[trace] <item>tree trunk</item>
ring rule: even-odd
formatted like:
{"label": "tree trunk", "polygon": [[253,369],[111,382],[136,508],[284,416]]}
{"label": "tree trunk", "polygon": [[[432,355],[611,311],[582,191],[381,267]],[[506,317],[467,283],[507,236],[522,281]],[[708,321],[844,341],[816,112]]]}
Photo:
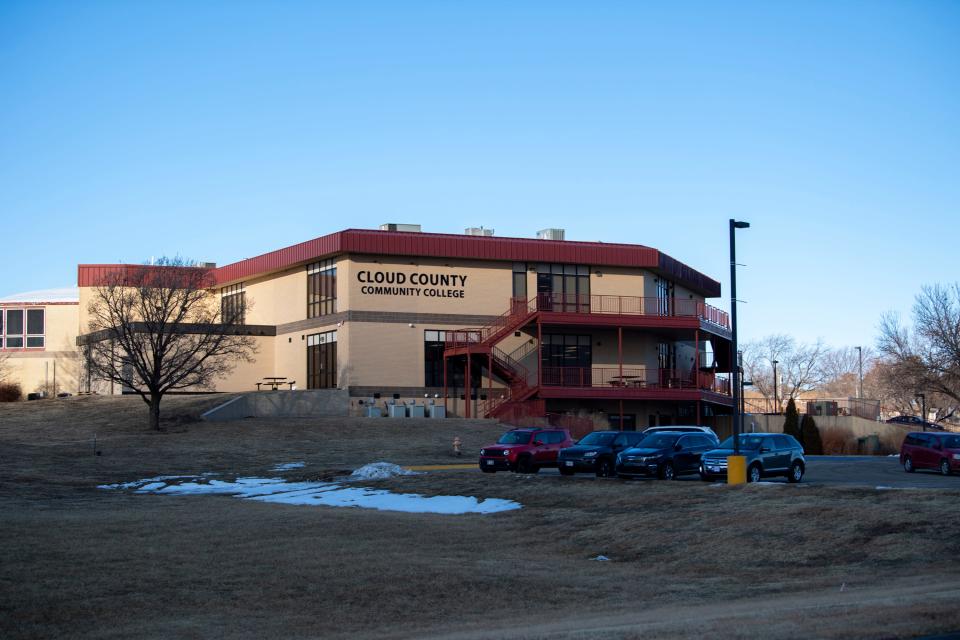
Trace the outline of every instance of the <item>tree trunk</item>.
{"label": "tree trunk", "polygon": [[155,393],[151,393],[149,405],[150,425],[151,429],[158,431],[160,430],[160,402],[162,395]]}

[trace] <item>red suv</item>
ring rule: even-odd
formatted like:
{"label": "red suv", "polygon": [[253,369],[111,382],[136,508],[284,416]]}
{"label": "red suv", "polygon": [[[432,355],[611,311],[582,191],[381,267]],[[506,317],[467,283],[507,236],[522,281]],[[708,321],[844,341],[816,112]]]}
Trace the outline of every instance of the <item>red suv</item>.
{"label": "red suv", "polygon": [[949,475],[955,471],[960,472],[960,435],[948,433],[914,432],[907,435],[901,447],[900,460],[906,472],[910,473],[918,469],[934,469],[945,475]]}
{"label": "red suv", "polygon": [[492,473],[501,470],[510,470],[522,473],[537,473],[541,467],[556,466],[559,451],[574,444],[569,432],[563,429],[543,428],[521,428],[509,431],[499,438],[496,444],[486,445],[480,450],[479,467],[484,472]]}

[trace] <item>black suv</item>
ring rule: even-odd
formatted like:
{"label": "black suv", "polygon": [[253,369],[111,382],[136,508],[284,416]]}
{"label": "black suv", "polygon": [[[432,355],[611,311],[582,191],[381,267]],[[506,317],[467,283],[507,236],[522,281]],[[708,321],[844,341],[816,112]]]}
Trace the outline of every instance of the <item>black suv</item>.
{"label": "black suv", "polygon": [[708,433],[692,433],[661,431],[646,436],[636,447],[623,451],[616,459],[616,475],[623,477],[648,476],[656,476],[662,479],[671,480],[680,475],[698,473],[701,455],[705,452],[716,448],[719,441]]}
{"label": "black suv", "polygon": [[[805,461],[803,447],[792,436],[784,434],[753,433],[739,435],[740,456],[746,456],[747,482],[756,482],[765,477],[778,476],[786,476],[789,482],[800,482],[805,472]],[[702,480],[709,481],[727,478],[727,457],[734,455],[734,439],[730,436],[717,448],[703,454],[700,475]]]}
{"label": "black suv", "polygon": [[637,444],[644,438],[643,434],[632,431],[595,431],[585,436],[572,447],[562,449],[559,453],[558,462],[559,471],[563,475],[571,475],[577,472],[593,472],[599,477],[606,477],[614,475],[614,463],[617,453]]}

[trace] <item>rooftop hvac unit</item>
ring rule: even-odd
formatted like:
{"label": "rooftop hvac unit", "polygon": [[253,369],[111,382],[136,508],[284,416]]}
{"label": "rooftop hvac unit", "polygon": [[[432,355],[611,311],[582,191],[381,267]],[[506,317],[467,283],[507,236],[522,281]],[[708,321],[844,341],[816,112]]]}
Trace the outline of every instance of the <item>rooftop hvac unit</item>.
{"label": "rooftop hvac unit", "polygon": [[384,223],[380,225],[380,231],[413,232],[417,233],[421,232],[421,225],[417,224]]}
{"label": "rooftop hvac unit", "polygon": [[494,229],[489,229],[482,227],[471,227],[465,229],[465,234],[469,236],[494,236]]}
{"label": "rooftop hvac unit", "polygon": [[543,240],[565,240],[565,230],[560,228],[547,228],[549,229],[544,229],[537,232],[537,238]]}

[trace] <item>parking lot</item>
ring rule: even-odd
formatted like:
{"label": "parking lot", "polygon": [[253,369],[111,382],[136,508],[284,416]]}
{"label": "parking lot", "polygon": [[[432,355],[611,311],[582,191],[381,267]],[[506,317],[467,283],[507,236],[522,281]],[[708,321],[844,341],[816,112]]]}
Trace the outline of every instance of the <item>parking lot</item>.
{"label": "parking lot", "polygon": [[[897,456],[807,456],[807,469],[803,484],[838,485],[892,489],[960,489],[960,475],[944,476],[934,471],[921,470],[914,473],[905,473]],[[676,481],[700,483],[700,478],[696,475],[680,476]],[[556,469],[542,469],[540,473],[560,477]],[[774,482],[787,484],[786,478],[766,478],[763,482]],[[575,478],[593,478],[591,474],[578,474]],[[637,482],[661,482],[655,479],[638,479]]]}

